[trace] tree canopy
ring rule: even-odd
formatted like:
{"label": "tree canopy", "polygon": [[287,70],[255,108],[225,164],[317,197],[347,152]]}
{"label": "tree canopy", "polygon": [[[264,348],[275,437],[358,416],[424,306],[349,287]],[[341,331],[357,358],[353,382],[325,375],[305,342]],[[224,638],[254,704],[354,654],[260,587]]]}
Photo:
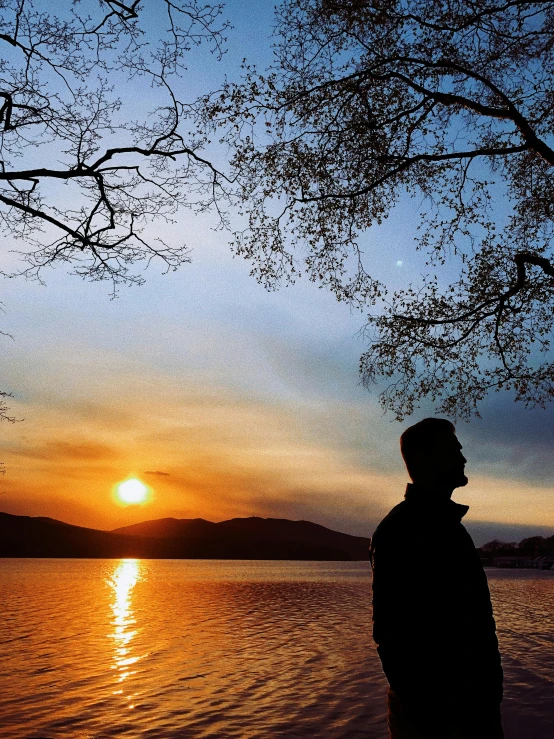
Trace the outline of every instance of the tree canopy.
{"label": "tree canopy", "polygon": [[131,269],[133,264],[160,260],[169,269],[188,261],[186,245],[165,243],[143,229],[155,219],[172,219],[180,206],[204,209],[212,203],[223,180],[216,168],[200,154],[205,141],[189,123],[189,104],[178,96],[173,81],[186,71],[186,55],[193,47],[205,44],[217,57],[222,54],[226,24],[220,20],[222,6],[199,3],[195,0],[156,0],[140,6],[138,0],[87,0],[53,4],[38,0],[0,0],[0,227],[6,236],[23,241],[24,274],[37,277],[44,267],[63,261],[84,278],[111,280],[115,285],[125,281],[140,282],[142,277]]}
{"label": "tree canopy", "polygon": [[[543,405],[554,397],[554,365],[550,353],[554,314],[554,267],[551,260],[554,219],[554,3],[518,0],[285,0],[276,13],[274,67],[262,73],[248,66],[241,84],[226,84],[201,110],[207,124],[218,126],[233,149],[233,167],[241,185],[246,228],[235,236],[235,251],[252,260],[254,273],[269,288],[305,269],[311,279],[331,288],[338,298],[370,310],[365,331],[369,346],[360,360],[363,380],[368,386],[381,377],[388,385],[381,402],[399,418],[411,413],[421,399],[429,398],[450,416],[469,416],[490,390],[508,390],[525,403]],[[389,216],[410,195],[424,203],[413,246],[426,254],[428,272],[393,294],[371,274],[372,249],[362,250],[362,236]],[[444,265],[459,276],[446,284]]]}

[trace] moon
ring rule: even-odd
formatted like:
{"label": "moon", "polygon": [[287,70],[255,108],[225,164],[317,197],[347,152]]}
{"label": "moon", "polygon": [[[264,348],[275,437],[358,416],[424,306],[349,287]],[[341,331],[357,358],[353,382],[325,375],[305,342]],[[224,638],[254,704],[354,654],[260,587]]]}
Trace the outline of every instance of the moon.
{"label": "moon", "polygon": [[150,493],[150,488],[138,479],[136,478],[131,478],[116,484],[116,495],[121,502],[127,505],[131,505],[144,503],[148,500]]}

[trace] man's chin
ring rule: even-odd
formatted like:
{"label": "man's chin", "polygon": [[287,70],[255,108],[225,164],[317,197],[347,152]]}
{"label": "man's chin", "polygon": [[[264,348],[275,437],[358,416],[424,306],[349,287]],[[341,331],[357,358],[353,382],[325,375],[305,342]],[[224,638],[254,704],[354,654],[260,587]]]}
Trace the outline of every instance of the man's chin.
{"label": "man's chin", "polygon": [[468,479],[466,475],[462,475],[457,483],[456,487],[462,487],[467,485],[468,483]]}

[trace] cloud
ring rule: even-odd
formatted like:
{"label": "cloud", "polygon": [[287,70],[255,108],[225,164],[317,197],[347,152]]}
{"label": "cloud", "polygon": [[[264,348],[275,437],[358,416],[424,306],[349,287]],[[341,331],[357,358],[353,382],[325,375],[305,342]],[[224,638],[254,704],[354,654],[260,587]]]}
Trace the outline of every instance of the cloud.
{"label": "cloud", "polygon": [[170,473],[165,472],[155,470],[157,471],[144,471],[143,474],[145,475],[158,476],[162,476],[162,477],[166,476],[170,476]]}
{"label": "cloud", "polygon": [[554,406],[549,406],[545,409],[526,409],[522,403],[514,403],[509,395],[496,395],[488,398],[483,411],[483,419],[473,419],[469,424],[458,424],[457,429],[458,435],[464,446],[464,453],[475,470],[491,477],[516,480],[532,485],[550,485],[554,475]]}
{"label": "cloud", "polygon": [[118,457],[121,452],[105,444],[84,441],[79,443],[75,443],[62,441],[56,442],[47,442],[45,446],[48,457],[75,461],[73,462],[104,460],[111,458]]}

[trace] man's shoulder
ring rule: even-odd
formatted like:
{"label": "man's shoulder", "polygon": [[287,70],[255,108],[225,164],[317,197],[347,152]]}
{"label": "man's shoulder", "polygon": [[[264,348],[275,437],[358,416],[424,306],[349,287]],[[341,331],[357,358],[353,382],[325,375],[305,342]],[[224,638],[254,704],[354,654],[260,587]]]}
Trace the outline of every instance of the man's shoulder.
{"label": "man's shoulder", "polygon": [[407,552],[411,553],[415,551],[418,545],[419,537],[419,528],[413,518],[411,508],[407,501],[402,501],[393,508],[378,525],[371,539],[369,553],[373,569],[375,570],[377,560],[391,562],[403,557]]}
{"label": "man's shoulder", "polygon": [[394,506],[391,510],[382,520],[377,527],[372,538],[374,540],[394,534],[395,531],[408,527],[410,524],[410,515],[409,506],[405,500]]}

